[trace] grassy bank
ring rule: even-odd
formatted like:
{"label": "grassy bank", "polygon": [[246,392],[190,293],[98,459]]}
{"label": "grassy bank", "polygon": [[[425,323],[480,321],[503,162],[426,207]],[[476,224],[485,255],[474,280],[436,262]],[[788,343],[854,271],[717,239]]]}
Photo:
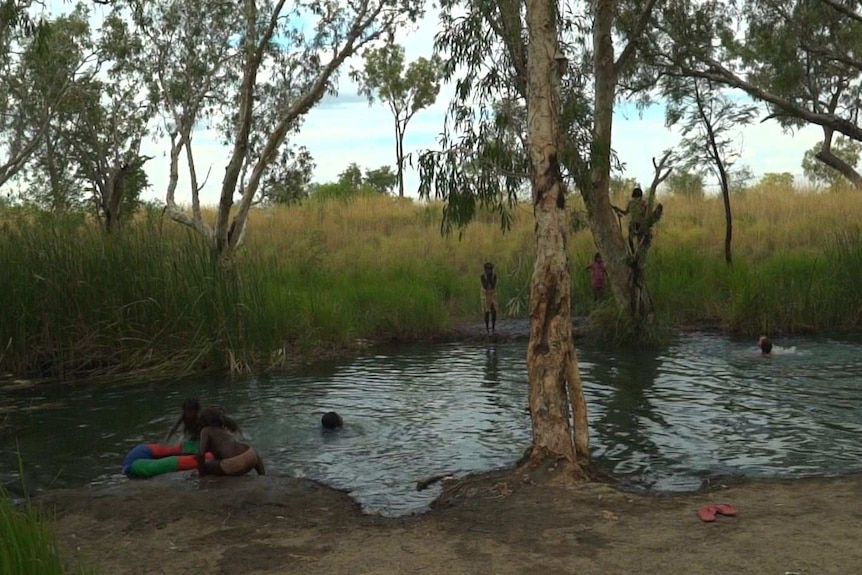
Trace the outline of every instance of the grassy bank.
{"label": "grassy bank", "polygon": [[69,566],[62,559],[58,551],[56,536],[48,529],[46,517],[28,504],[22,507],[15,507],[8,494],[0,487],[0,573],[7,575],[84,575],[92,572],[79,565]]}
{"label": "grassy bank", "polygon": [[[495,261],[499,276],[499,300],[504,313],[525,314],[534,247],[530,206],[519,207],[512,230],[503,234],[495,217],[483,216],[459,237],[443,238],[439,232],[441,207],[382,198],[308,203],[302,206],[255,211],[234,278],[221,273],[195,235],[152,214],[140,218],[120,234],[107,238],[91,226],[75,222],[5,216],[0,233],[0,291],[5,301],[0,310],[0,371],[32,376],[64,377],[129,373],[180,374],[205,369],[263,367],[280,362],[282,351],[348,345],[357,338],[410,340],[440,333],[460,318],[479,319],[478,277],[484,260]],[[665,217],[659,225],[647,276],[660,314],[671,323],[721,322],[728,328],[751,335],[762,330],[796,332],[857,329],[862,321],[862,208],[859,193],[797,193],[787,190],[753,190],[735,199],[734,264],[730,268],[723,262],[723,211],[718,199],[665,198]],[[574,279],[574,313],[590,312],[588,276],[584,269],[595,250],[588,230],[573,233],[570,243]]]}

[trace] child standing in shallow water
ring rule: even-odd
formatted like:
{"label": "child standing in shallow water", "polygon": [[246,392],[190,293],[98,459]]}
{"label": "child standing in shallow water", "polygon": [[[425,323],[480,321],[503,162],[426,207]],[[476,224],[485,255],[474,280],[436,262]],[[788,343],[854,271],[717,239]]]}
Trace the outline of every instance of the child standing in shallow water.
{"label": "child standing in shallow water", "polygon": [[594,296],[594,301],[599,302],[604,294],[605,280],[607,273],[600,253],[596,253],[593,262],[585,268],[591,272],[591,285]]}

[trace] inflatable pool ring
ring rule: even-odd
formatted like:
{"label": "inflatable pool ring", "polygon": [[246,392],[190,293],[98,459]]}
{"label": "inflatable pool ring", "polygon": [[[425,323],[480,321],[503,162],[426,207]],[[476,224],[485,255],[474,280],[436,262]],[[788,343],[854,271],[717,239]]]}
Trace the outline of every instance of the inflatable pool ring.
{"label": "inflatable pool ring", "polygon": [[[177,445],[140,444],[134,447],[123,459],[122,473],[131,478],[149,478],[171,472],[197,470],[197,459],[198,441],[186,441]],[[206,453],[206,460],[214,459],[212,453]]]}

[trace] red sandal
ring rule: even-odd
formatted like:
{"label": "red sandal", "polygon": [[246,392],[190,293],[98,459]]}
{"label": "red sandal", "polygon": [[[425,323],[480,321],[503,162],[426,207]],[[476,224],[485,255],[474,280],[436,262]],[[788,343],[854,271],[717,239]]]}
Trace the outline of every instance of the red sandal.
{"label": "red sandal", "polygon": [[735,516],[737,515],[737,510],[732,505],[726,504],[717,504],[706,506],[698,510],[697,514],[700,519],[705,522],[714,522],[716,519],[716,515]]}

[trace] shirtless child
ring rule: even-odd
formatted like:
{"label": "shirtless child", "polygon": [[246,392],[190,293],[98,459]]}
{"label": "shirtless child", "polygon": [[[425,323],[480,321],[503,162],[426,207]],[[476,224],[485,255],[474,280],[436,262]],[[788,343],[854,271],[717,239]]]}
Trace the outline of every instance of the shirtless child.
{"label": "shirtless child", "polygon": [[[199,418],[201,427],[199,448],[197,456],[198,470],[201,475],[218,475],[237,476],[246,474],[253,469],[260,475],[265,475],[265,468],[262,460],[254,448],[238,441],[228,429],[237,425],[217,407],[209,407],[202,411]],[[206,452],[211,452],[215,458],[210,461],[205,461]]]}

